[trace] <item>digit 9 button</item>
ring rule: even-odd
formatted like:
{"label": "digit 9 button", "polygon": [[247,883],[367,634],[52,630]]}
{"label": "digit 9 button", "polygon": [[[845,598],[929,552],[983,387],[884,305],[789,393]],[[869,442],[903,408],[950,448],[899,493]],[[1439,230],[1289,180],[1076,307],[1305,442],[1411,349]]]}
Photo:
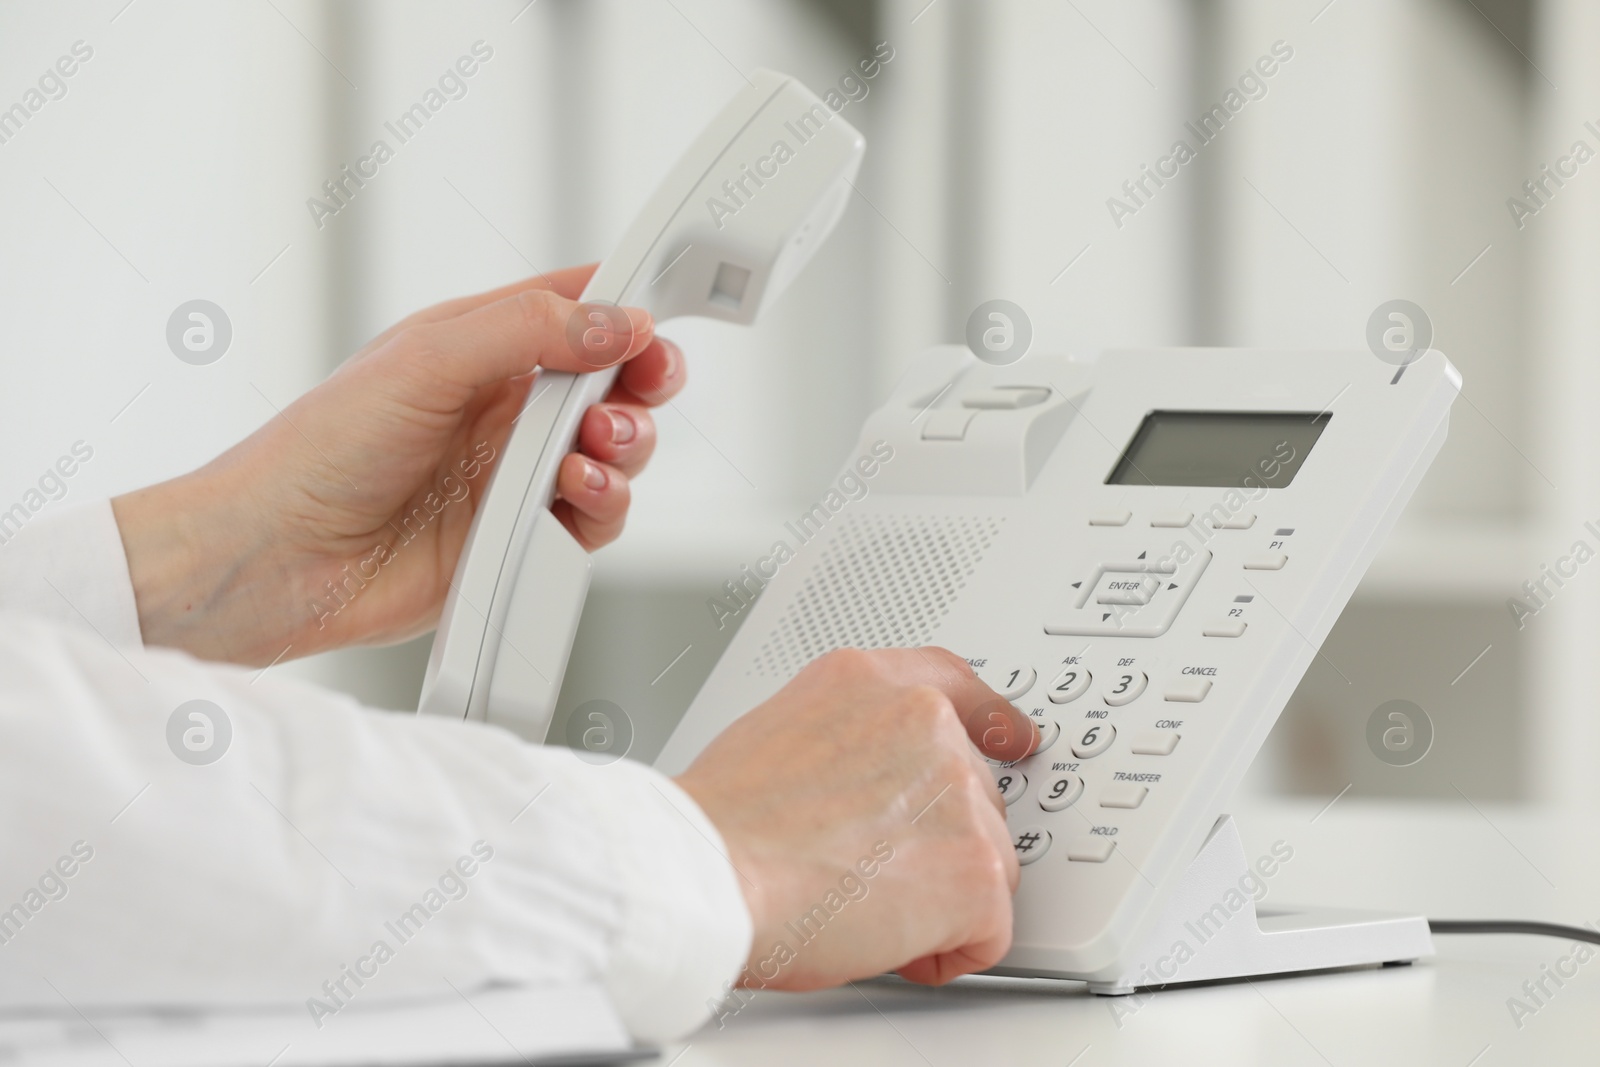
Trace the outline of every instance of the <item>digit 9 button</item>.
{"label": "digit 9 button", "polygon": [[1062,810],[1070,806],[1080,798],[1084,791],[1084,783],[1079,775],[1068,773],[1054,774],[1043,782],[1039,795],[1039,806],[1046,811],[1053,812]]}

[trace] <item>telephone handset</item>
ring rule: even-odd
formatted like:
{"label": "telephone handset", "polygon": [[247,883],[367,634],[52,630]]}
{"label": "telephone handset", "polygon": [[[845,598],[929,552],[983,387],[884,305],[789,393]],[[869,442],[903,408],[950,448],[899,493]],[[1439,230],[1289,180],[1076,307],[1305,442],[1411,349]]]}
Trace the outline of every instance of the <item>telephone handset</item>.
{"label": "telephone handset", "polygon": [[[863,136],[800,83],[777,72],[759,70],[686,151],[590,281],[581,299],[607,320],[606,305],[639,306],[651,312],[657,322],[691,314],[747,324],[796,276],[843,215],[864,150]],[[572,448],[583,412],[603,398],[617,374],[610,369],[584,374],[540,372],[478,508],[443,609],[423,685],[419,712],[496,722],[533,741],[545,739],[589,581],[589,557],[549,510],[559,463]],[[571,340],[581,357],[591,329],[605,322],[575,322]]]}

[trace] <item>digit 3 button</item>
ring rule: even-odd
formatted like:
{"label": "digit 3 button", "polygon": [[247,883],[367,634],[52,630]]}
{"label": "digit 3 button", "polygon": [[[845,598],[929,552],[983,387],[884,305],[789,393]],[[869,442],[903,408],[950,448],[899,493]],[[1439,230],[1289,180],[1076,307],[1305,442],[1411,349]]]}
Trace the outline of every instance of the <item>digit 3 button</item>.
{"label": "digit 3 button", "polygon": [[1092,675],[1088,670],[1077,666],[1069,666],[1053,680],[1048,691],[1048,697],[1051,702],[1059,704],[1069,703],[1082,695],[1088,688],[1092,681]]}
{"label": "digit 3 button", "polygon": [[1124,672],[1116,675],[1103,694],[1104,701],[1109,705],[1115,707],[1130,703],[1142,694],[1148,683],[1148,676],[1141,672]]}
{"label": "digit 3 button", "polygon": [[1054,775],[1043,782],[1039,796],[1039,804],[1043,810],[1053,812],[1062,810],[1070,806],[1080,798],[1084,790],[1084,783],[1078,775],[1067,773]]}
{"label": "digit 3 button", "polygon": [[1028,783],[1025,775],[1014,768],[995,768],[996,785],[1005,804],[1009,806],[1022,796],[1027,789]]}
{"label": "digit 3 button", "polygon": [[997,692],[1004,700],[1014,700],[1024,695],[1032,686],[1036,678],[1036,671],[1030,666],[991,661],[988,665],[978,671],[979,678]]}
{"label": "digit 3 button", "polygon": [[1085,728],[1072,745],[1072,753],[1080,759],[1087,759],[1100,755],[1110,747],[1116,736],[1116,729],[1108,723],[1095,723]]}
{"label": "digit 3 button", "polygon": [[1018,829],[1013,836],[1013,843],[1019,865],[1027,865],[1043,857],[1050,847],[1051,835],[1047,830],[1036,826],[1029,826]]}

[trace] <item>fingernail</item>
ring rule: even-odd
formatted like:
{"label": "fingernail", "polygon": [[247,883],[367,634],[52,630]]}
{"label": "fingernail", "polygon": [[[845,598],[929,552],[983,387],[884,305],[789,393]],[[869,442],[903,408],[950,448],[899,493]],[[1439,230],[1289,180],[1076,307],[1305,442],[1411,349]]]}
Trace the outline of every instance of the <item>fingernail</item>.
{"label": "fingernail", "polygon": [[652,314],[644,309],[633,307],[628,307],[624,309],[627,315],[635,338],[653,332],[654,323]]}
{"label": "fingernail", "polygon": [[637,435],[637,427],[634,420],[630,414],[624,411],[610,408],[607,412],[611,423],[611,439],[614,444],[623,444],[633,441]]}
{"label": "fingernail", "polygon": [[583,483],[590,490],[599,491],[606,487],[608,478],[604,470],[592,462],[585,460],[585,466],[583,476]]}

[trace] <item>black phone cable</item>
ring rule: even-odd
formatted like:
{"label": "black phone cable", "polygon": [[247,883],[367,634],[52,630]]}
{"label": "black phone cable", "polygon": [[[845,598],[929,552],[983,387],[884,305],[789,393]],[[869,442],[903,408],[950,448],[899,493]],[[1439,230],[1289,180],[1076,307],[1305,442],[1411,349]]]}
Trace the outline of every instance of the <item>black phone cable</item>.
{"label": "black phone cable", "polygon": [[1435,934],[1505,934],[1547,936],[1591,943],[1600,944],[1600,930],[1584,927],[1525,920],[1439,920],[1433,919],[1429,921],[1430,931]]}

